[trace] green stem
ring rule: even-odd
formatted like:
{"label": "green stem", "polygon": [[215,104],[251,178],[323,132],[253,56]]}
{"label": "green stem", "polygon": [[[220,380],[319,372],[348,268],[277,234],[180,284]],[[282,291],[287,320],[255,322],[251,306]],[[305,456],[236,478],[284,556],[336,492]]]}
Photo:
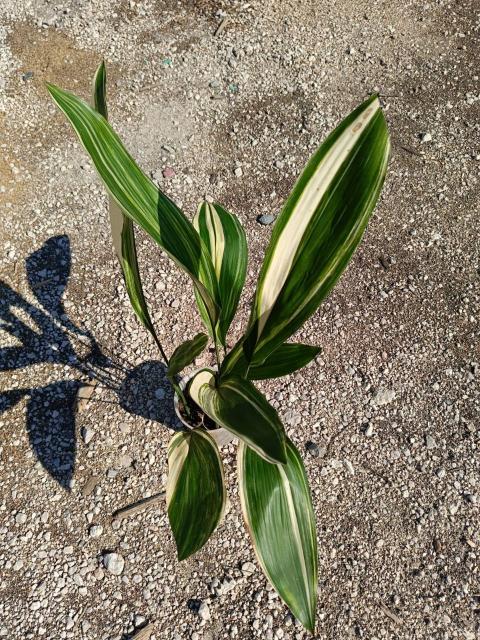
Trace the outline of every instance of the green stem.
{"label": "green stem", "polygon": [[159,340],[155,334],[156,333],[152,333],[152,335],[160,352],[165,363],[168,368],[169,362],[169,361],[163,348]]}
{"label": "green stem", "polygon": [[[174,390],[182,402],[186,413],[188,417],[191,417],[191,413],[190,408],[187,402],[185,395],[177,382],[172,378],[170,378],[170,381]],[[169,361],[164,350],[163,349],[161,344],[156,335],[153,332],[153,336],[158,348],[167,367],[169,366]]]}
{"label": "green stem", "polygon": [[215,347],[216,359],[218,371],[220,371],[221,362],[218,345],[217,340],[214,340]]}
{"label": "green stem", "polygon": [[180,386],[175,380],[171,378],[171,383],[175,391],[182,402],[186,413],[188,417],[191,417],[191,412],[188,403],[187,403],[185,395],[180,387]]}

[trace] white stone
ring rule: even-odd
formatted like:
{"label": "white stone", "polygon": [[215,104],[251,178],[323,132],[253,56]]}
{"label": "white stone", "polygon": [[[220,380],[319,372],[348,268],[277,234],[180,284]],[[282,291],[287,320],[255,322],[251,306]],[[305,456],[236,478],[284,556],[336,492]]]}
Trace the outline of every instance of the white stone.
{"label": "white stone", "polygon": [[252,575],[255,571],[255,565],[251,562],[246,561],[248,562],[243,563],[241,568],[242,570],[243,575],[248,576]]}
{"label": "white stone", "polygon": [[103,555],[103,562],[104,566],[108,571],[114,575],[120,575],[123,571],[125,562],[123,557],[121,555],[114,552],[110,552]]}
{"label": "white stone", "polygon": [[384,387],[378,387],[375,392],[372,398],[373,403],[378,406],[383,406],[388,404],[394,400],[396,396],[395,390],[388,389]]}
{"label": "white stone", "polygon": [[89,443],[93,438],[95,434],[95,433],[92,429],[85,427],[81,429],[81,432],[82,438],[85,443],[86,444],[90,444]]}
{"label": "white stone", "polygon": [[146,619],[143,615],[137,614],[136,614],[134,618],[134,624],[135,628],[141,627],[142,626],[146,623]]}
{"label": "white stone", "polygon": [[101,536],[103,532],[103,526],[101,525],[97,525],[93,524],[89,529],[89,536],[93,538],[97,538]]}
{"label": "white stone", "polygon": [[205,621],[206,621],[210,620],[211,614],[210,616],[210,611],[207,603],[206,602],[202,602],[198,610],[198,614],[201,619]]}

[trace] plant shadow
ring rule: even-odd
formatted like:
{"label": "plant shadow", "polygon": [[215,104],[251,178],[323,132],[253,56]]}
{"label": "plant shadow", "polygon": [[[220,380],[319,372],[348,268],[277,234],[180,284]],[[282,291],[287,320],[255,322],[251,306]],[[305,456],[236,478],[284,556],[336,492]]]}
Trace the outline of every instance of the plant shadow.
{"label": "plant shadow", "polygon": [[[178,429],[178,424],[172,413],[172,392],[166,382],[166,368],[161,362],[152,360],[133,367],[105,354],[89,330],[72,322],[66,312],[63,299],[70,275],[71,255],[69,238],[64,234],[47,239],[41,248],[28,256],[25,262],[28,285],[38,305],[29,302],[6,282],[0,279],[0,330],[6,334],[7,342],[0,343],[0,375],[5,374],[12,388],[0,392],[0,415],[13,407],[22,399],[26,398],[26,427],[30,445],[38,460],[50,475],[65,489],[69,490],[75,469],[76,449],[76,415],[79,389],[85,385],[85,380],[97,381],[117,394],[120,406],[129,413],[160,422],[173,429]],[[41,364],[51,366],[53,382],[43,385],[14,387],[15,376],[8,376],[8,372],[28,370],[21,378],[28,381],[34,377],[32,366]]]}

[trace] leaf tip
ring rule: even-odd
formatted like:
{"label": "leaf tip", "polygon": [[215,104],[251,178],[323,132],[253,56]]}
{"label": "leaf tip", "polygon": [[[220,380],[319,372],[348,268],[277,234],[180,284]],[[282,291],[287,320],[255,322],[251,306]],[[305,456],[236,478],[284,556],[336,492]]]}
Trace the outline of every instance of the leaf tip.
{"label": "leaf tip", "polygon": [[181,550],[177,548],[177,558],[179,562],[181,562],[187,559],[192,554],[190,553],[186,550]]}
{"label": "leaf tip", "polygon": [[50,82],[46,81],[45,84],[46,87],[49,93],[53,96],[59,88],[54,84]]}

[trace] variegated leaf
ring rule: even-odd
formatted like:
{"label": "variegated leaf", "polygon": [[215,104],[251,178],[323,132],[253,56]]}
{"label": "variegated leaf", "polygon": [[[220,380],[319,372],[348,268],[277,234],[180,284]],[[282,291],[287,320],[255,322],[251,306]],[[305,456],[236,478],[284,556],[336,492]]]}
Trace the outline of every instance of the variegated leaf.
{"label": "variegated leaf", "polygon": [[46,85],[53,99],[69,120],[92,160],[99,174],[110,194],[119,206],[122,212],[144,229],[174,261],[190,275],[201,295],[212,325],[216,325],[219,311],[217,281],[211,260],[198,234],[179,208],[164,194],[147,177],[129,154],[122,143],[105,118],[74,95],[51,84]]}
{"label": "variegated leaf", "polygon": [[252,383],[244,379],[234,377],[217,380],[214,373],[207,369],[202,369],[192,380],[189,387],[189,392],[191,397],[211,419],[244,441],[261,456],[270,462],[285,462],[285,435],[283,426],[275,410],[255,387]]}
{"label": "variegated leaf", "polygon": [[[123,273],[127,292],[133,309],[139,319],[155,340],[162,354],[164,352],[154,328],[143,292],[137,256],[134,229],[132,220],[123,214],[120,208],[113,198],[109,195],[109,213],[113,245]],[[106,95],[106,86],[107,78],[105,65],[103,61],[97,69],[93,81],[93,101],[95,110],[108,120],[108,113]]]}
{"label": "variegated leaf", "polygon": [[268,379],[285,376],[303,367],[311,361],[321,351],[320,347],[311,346],[299,343],[284,343],[278,347],[261,363],[249,364],[243,352],[240,353],[240,357],[236,361],[234,367],[228,375],[233,375],[253,380],[257,380]]}
{"label": "variegated leaf", "polygon": [[[227,331],[234,317],[245,280],[247,265],[248,252],[245,233],[238,219],[219,205],[203,202],[199,207],[193,223],[200,235],[211,257],[218,282],[221,311],[216,329],[216,336],[221,344],[225,345]],[[200,298],[199,305],[200,311],[207,326],[211,331],[202,301]]]}
{"label": "variegated leaf", "polygon": [[203,333],[198,333],[193,339],[185,341],[177,347],[170,358],[167,371],[167,376],[172,378],[183,370],[187,366],[192,363],[197,356],[204,350],[208,341],[208,336]]}
{"label": "variegated leaf", "polygon": [[261,363],[281,344],[293,334],[317,308],[343,272],[362,236],[371,213],[379,196],[385,176],[390,145],[386,122],[377,97],[372,96],[350,114],[330,135],[310,160],[294,187],[275,225],[259,278],[254,305],[246,337],[235,347],[224,364],[223,373],[233,371],[243,349],[247,359],[252,364]]}
{"label": "variegated leaf", "polygon": [[168,455],[169,470],[166,495],[168,516],[177,547],[178,559],[183,560],[197,551],[205,544],[223,516],[226,499],[223,469],[217,445],[207,432],[200,430],[187,431],[175,434],[169,444]]}
{"label": "variegated leaf", "polygon": [[269,464],[242,442],[238,448],[238,474],[241,504],[243,513],[259,563],[268,579],[295,616],[309,631],[314,632],[318,577],[315,521],[308,482],[302,460],[295,446],[287,439],[286,445],[287,461],[285,465]]}

